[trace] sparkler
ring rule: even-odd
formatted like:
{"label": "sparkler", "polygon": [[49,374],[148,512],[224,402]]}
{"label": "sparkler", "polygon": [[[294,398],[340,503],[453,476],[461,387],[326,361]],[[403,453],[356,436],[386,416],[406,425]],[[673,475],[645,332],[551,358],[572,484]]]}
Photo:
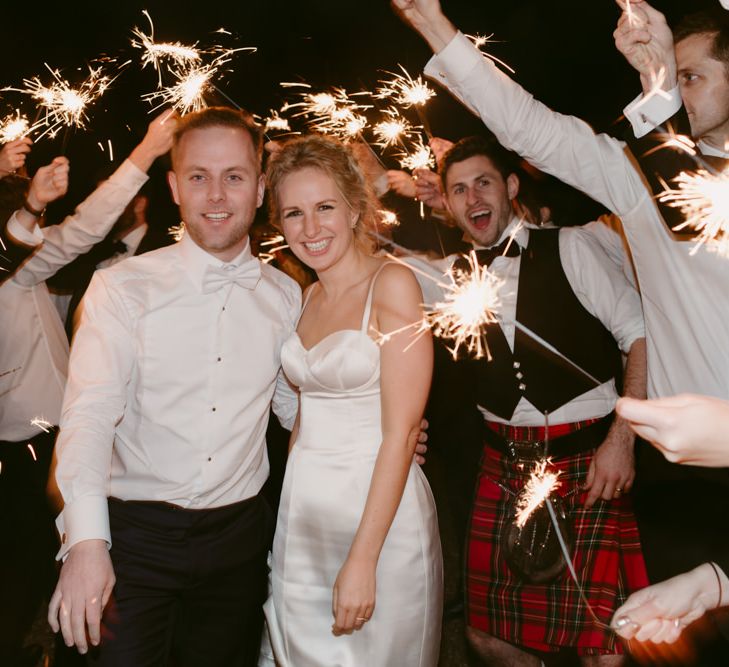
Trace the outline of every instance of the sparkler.
{"label": "sparkler", "polygon": [[379,221],[384,225],[390,227],[399,226],[400,222],[396,214],[392,211],[384,209],[378,210],[378,212],[380,219]]}
{"label": "sparkler", "polygon": [[288,119],[281,116],[279,111],[272,109],[271,108],[269,117],[264,118],[264,132],[278,131],[283,132],[291,132],[290,124]]}
{"label": "sparkler", "polygon": [[261,248],[268,247],[269,249],[265,251],[259,252],[258,256],[259,260],[265,263],[269,263],[275,259],[277,253],[289,247],[285,242],[283,234],[275,233],[266,236],[259,244]]}
{"label": "sparkler", "polygon": [[420,139],[414,145],[413,150],[409,153],[405,152],[400,154],[400,165],[405,169],[413,171],[420,168],[431,169],[435,167],[435,160],[431,149]]}
{"label": "sparkler", "polygon": [[97,100],[107,89],[113,79],[102,73],[102,67],[89,68],[89,75],[77,88],[73,88],[69,82],[62,78],[59,70],[53,70],[45,63],[46,68],[50,71],[54,79],[50,86],[44,85],[38,77],[23,80],[25,88],[15,88],[9,87],[4,89],[23,93],[31,97],[37,102],[40,109],[44,113],[44,117],[39,124],[47,128],[38,138],[48,134],[54,137],[60,127],[64,126],[68,128],[74,127],[83,128],[88,118],[86,114],[88,106]]}
{"label": "sparkler", "polygon": [[168,232],[169,236],[173,238],[173,240],[177,242],[181,241],[185,233],[185,227],[184,222],[179,223],[181,224],[169,227]]}
{"label": "sparkler", "polygon": [[676,232],[688,226],[698,232],[697,242],[689,254],[694,255],[703,244],[708,250],[729,258],[729,169],[714,175],[703,168],[694,173],[683,172],[673,180],[675,188],[667,187],[659,196],[659,200],[674,208],[679,208],[685,219],[683,223],[673,228]]}
{"label": "sparkler", "polygon": [[399,65],[403,73],[385,72],[391,75],[390,80],[380,80],[381,86],[376,89],[375,98],[390,100],[406,108],[415,108],[424,130],[429,139],[433,137],[429,123],[424,112],[424,107],[429,100],[435,96],[435,92],[425,83],[420,75],[416,79],[412,78],[405,68]]}
{"label": "sparkler", "polygon": [[161,60],[166,60],[172,63],[177,69],[182,70],[201,60],[200,51],[196,48],[197,43],[191,46],[184,45],[179,42],[166,42],[158,43],[154,41],[154,27],[152,19],[147,10],[142,10],[150,25],[150,35],[145,34],[139,27],[133,28],[132,33],[137,39],[131,39],[132,46],[143,50],[142,61],[142,69],[149,64],[158,72],[158,80],[160,87],[162,83],[162,72],[160,66]]}
{"label": "sparkler", "polygon": [[53,425],[42,417],[34,417],[30,422],[31,425],[42,429],[44,432],[49,433]]}
{"label": "sparkler", "polygon": [[396,109],[392,108],[385,111],[386,119],[374,125],[372,130],[377,140],[375,144],[383,149],[398,144],[403,144],[404,139],[409,137],[412,133],[414,128],[406,119],[399,115]]}
{"label": "sparkler", "polygon": [[482,49],[487,44],[495,43],[496,40],[492,40],[493,33],[487,36],[481,35],[465,35],[482,53],[484,57],[485,57],[492,61],[497,63],[512,74],[517,72],[505,62]]}
{"label": "sparkler", "polygon": [[31,127],[27,118],[21,114],[17,109],[14,114],[10,114],[0,121],[0,143],[8,143],[27,136],[33,128]]}
{"label": "sparkler", "polygon": [[218,72],[220,66],[230,59],[224,56],[220,56],[211,63],[194,67],[189,69],[171,69],[171,72],[178,82],[168,87],[162,87],[156,91],[142,95],[142,99],[152,104],[159,102],[149,111],[151,112],[161,107],[168,105],[178,110],[181,115],[193,111],[198,111],[206,106],[204,95],[207,91],[214,87],[212,83],[213,76]]}
{"label": "sparkler", "polygon": [[425,313],[425,325],[432,329],[434,336],[450,339],[454,345],[450,349],[453,359],[457,358],[459,349],[463,347],[477,359],[485,356],[491,360],[484,328],[488,325],[497,322],[496,312],[500,305],[499,290],[505,282],[488,271],[487,267],[479,265],[474,250],[468,255],[469,271],[453,269],[451,274],[453,281],[451,285],[446,286],[444,300],[435,304],[432,309]]}
{"label": "sparkler", "polygon": [[548,471],[547,467],[550,462],[548,458],[536,463],[529,479],[522,489],[516,500],[516,507],[515,523],[518,528],[523,528],[528,520],[535,510],[542,506],[549,497],[560,485],[558,478],[562,471]]}

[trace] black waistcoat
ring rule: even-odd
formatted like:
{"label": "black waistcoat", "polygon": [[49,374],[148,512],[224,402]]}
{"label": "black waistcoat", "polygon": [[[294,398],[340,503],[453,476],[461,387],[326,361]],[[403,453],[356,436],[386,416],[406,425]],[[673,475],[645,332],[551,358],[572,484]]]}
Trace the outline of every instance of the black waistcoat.
{"label": "black waistcoat", "polygon": [[[621,363],[620,351],[612,335],[601,322],[584,308],[574,293],[563,270],[559,253],[559,230],[530,230],[528,247],[521,253],[516,312],[516,320],[549,343],[566,357],[603,383],[619,374]],[[522,395],[541,412],[551,412],[594,388],[596,384],[573,366],[517,328],[515,334],[514,353],[510,349],[500,324],[488,325],[486,337],[492,356],[491,362],[484,359],[477,363],[477,403],[502,418],[510,420]]]}

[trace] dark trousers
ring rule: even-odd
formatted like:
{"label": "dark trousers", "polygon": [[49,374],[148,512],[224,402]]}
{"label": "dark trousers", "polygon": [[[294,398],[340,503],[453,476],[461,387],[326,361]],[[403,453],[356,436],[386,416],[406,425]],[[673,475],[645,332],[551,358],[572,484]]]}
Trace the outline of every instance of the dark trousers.
{"label": "dark trousers", "polygon": [[112,540],[111,557],[116,577],[114,591],[103,615],[101,645],[90,652],[90,665],[102,667],[165,667],[246,667],[256,665],[263,623],[262,606],[267,594],[267,555],[273,528],[272,515],[264,499],[259,496],[236,504],[207,510],[185,510],[166,503],[108,500]]}
{"label": "dark trousers", "polygon": [[46,498],[46,487],[56,431],[44,433],[19,442],[0,442],[0,665],[19,665],[20,649],[44,598],[48,597],[55,578],[55,553],[58,548],[52,513]]}

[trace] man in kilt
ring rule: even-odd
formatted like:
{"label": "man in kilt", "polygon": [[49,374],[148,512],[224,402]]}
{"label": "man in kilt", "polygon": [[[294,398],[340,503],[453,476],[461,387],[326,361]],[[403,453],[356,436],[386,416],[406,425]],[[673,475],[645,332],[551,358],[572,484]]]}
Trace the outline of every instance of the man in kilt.
{"label": "man in kilt", "polygon": [[[634,477],[633,437],[628,425],[613,414],[621,376],[625,396],[645,396],[646,357],[642,312],[638,294],[592,233],[581,228],[545,229],[527,228],[513,212],[519,188],[515,157],[494,141],[472,136],[455,144],[441,160],[440,170],[446,205],[458,225],[472,239],[479,263],[505,282],[500,289],[499,322],[486,326],[485,337],[491,358],[474,359],[475,390],[473,401],[485,420],[484,446],[474,502],[467,551],[468,641],[489,665],[540,665],[540,656],[572,647],[588,665],[618,665],[623,663],[622,646],[608,627],[612,613],[631,592],[648,584],[629,493]],[[552,498],[579,582],[592,610],[586,607],[567,567],[544,505],[519,531],[515,524],[515,503],[537,464],[545,460],[545,440],[549,449],[547,471],[560,474]],[[453,273],[469,269],[466,259],[452,257]],[[624,378],[620,352],[627,354]]]}

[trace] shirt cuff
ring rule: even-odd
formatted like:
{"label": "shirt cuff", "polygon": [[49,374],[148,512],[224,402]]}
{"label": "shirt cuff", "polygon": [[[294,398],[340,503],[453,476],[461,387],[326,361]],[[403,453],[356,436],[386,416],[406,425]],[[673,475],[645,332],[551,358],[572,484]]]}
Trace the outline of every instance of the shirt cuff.
{"label": "shirt cuff", "polygon": [[56,520],[56,526],[60,537],[61,547],[56,557],[57,560],[65,560],[71,548],[76,544],[83,541],[93,539],[104,539],[110,548],[111,542],[108,509],[108,501],[106,497],[86,496],[66,505]]}
{"label": "shirt cuff", "polygon": [[428,61],[424,70],[427,77],[443,85],[448,81],[455,83],[465,80],[473,68],[484,61],[484,56],[460,30],[445,47]]}
{"label": "shirt cuff", "polygon": [[35,247],[41,244],[44,239],[42,232],[36,221],[32,231],[28,231],[17,219],[15,211],[8,221],[6,229],[10,237],[16,242],[28,246]]}
{"label": "shirt cuff", "polygon": [[631,124],[636,138],[641,138],[675,115],[681,107],[682,103],[678,86],[667,92],[668,98],[660,94],[655,94],[647,98],[642,94],[633,100],[624,110],[624,114]]}

